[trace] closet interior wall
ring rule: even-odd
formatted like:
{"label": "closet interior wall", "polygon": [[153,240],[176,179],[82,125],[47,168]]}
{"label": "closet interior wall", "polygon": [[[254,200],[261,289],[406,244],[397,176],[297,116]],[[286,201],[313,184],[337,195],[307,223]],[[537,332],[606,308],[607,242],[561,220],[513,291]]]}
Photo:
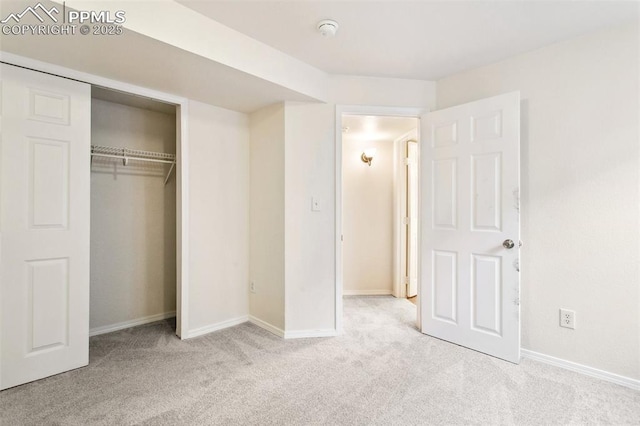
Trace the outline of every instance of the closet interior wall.
{"label": "closet interior wall", "polygon": [[[175,316],[176,304],[176,177],[174,168],[165,186],[164,181],[170,166],[166,164],[132,161],[125,165],[119,159],[94,157],[91,166],[91,238],[90,329],[94,333],[130,323],[138,323]],[[127,95],[110,94],[94,87],[92,95],[92,145],[97,145],[176,154],[176,118],[175,107],[132,98],[128,101]]]}

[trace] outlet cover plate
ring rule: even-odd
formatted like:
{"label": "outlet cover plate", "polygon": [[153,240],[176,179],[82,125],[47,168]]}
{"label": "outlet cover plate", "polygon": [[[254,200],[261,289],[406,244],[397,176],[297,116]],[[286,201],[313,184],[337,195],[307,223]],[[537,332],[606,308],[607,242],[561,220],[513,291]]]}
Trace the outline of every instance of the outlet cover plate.
{"label": "outlet cover plate", "polygon": [[574,329],[575,329],[575,318],[576,314],[575,311],[560,308],[560,326],[565,328]]}

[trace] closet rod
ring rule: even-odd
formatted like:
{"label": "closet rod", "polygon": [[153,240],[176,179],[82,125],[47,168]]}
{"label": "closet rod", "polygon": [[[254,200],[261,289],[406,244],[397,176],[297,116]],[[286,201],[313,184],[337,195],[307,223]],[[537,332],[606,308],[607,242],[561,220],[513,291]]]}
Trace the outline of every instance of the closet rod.
{"label": "closet rod", "polygon": [[142,161],[162,163],[171,164],[175,164],[175,160],[167,160],[148,158],[144,158],[132,156],[124,155],[113,155],[109,154],[91,153],[91,157],[102,157],[122,159],[129,160]]}

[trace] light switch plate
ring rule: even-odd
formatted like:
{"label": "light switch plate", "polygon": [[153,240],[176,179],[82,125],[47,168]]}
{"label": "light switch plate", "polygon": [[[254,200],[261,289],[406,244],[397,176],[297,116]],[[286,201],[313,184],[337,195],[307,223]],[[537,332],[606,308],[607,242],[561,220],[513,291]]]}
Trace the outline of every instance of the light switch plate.
{"label": "light switch plate", "polygon": [[321,211],[321,208],[319,199],[316,197],[312,197],[312,206],[311,210],[314,211]]}

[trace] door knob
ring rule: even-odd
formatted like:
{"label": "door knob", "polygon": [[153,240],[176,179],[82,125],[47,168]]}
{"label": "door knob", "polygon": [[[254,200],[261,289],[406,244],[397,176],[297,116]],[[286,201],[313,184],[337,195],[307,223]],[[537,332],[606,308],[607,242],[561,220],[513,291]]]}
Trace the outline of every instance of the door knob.
{"label": "door knob", "polygon": [[512,249],[515,245],[515,243],[510,239],[505,239],[502,244],[504,248],[508,249]]}

